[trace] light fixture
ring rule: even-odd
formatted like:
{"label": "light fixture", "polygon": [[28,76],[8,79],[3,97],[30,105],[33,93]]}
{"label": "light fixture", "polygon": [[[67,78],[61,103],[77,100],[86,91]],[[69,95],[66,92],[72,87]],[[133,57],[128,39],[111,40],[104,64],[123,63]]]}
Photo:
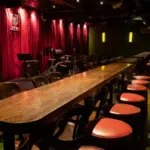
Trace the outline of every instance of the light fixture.
{"label": "light fixture", "polygon": [[100,1],[100,5],[103,5],[105,3],[102,1]]}
{"label": "light fixture", "polygon": [[102,43],[105,43],[106,41],[106,33],[104,32],[102,32]]}
{"label": "light fixture", "polygon": [[53,4],[53,8],[56,8],[55,4],[54,6]]}
{"label": "light fixture", "polygon": [[81,2],[79,1],[81,0],[76,0],[77,3]]}
{"label": "light fixture", "polygon": [[132,43],[133,41],[133,32],[129,32],[129,43]]}
{"label": "light fixture", "polygon": [[143,24],[146,25],[146,22],[143,21]]}

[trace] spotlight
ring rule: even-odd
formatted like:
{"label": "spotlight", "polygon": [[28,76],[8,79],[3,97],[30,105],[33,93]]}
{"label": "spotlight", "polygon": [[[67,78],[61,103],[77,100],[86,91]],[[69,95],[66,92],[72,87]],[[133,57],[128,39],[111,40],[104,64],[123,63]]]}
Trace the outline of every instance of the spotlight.
{"label": "spotlight", "polygon": [[146,25],[146,22],[143,21],[143,24]]}
{"label": "spotlight", "polygon": [[54,6],[53,4],[53,8],[56,8],[55,4]]}
{"label": "spotlight", "polygon": [[102,1],[100,1],[100,5],[103,5],[105,3]]}
{"label": "spotlight", "polygon": [[81,0],[76,0],[77,3],[81,2],[79,1]]}

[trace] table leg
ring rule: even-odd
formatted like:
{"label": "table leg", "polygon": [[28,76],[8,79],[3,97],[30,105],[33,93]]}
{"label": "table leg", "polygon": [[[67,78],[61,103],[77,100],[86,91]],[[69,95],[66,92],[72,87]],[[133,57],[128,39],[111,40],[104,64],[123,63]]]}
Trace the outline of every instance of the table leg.
{"label": "table leg", "polygon": [[15,150],[15,142],[14,135],[15,134],[11,133],[4,132],[3,136],[4,138],[4,150]]}

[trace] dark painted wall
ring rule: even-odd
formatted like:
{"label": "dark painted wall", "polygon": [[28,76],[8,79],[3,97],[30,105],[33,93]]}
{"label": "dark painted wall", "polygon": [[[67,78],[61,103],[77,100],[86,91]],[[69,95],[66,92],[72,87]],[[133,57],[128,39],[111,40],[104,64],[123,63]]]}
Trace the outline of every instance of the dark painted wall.
{"label": "dark painted wall", "polygon": [[[108,56],[108,55],[112,56],[116,56],[121,55],[126,57],[127,56],[131,56],[138,53],[145,51],[150,51],[150,34],[142,34],[141,31],[141,25],[137,24],[131,25],[133,26],[123,23],[108,23],[104,25],[100,25],[100,24],[90,26],[89,31],[89,54],[104,55]],[[129,32],[132,31],[133,33],[133,43],[129,43],[128,41],[129,37]],[[101,34],[102,32],[106,32],[106,43],[102,43],[102,38]]]}

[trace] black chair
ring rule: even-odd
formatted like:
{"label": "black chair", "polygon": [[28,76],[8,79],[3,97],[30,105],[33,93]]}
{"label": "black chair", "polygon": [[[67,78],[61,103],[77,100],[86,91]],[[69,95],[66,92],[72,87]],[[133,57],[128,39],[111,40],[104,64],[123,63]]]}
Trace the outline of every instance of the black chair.
{"label": "black chair", "polygon": [[[88,122],[89,115],[90,115],[87,111],[84,106],[75,106],[70,110],[56,122],[55,126],[52,127],[54,131],[54,132],[51,130],[53,134],[54,135],[46,133],[48,134],[44,137],[37,135],[39,133],[31,133],[28,142],[19,150],[31,150],[31,149],[35,143],[40,149],[41,150],[48,150],[51,148],[56,150],[65,149],[69,150],[77,148],[75,149],[77,149],[83,144],[85,144],[84,141],[86,137],[84,135],[84,129]],[[70,122],[73,124],[74,124],[72,136],[72,140],[68,141],[64,141],[59,139],[60,136],[64,133],[65,129],[68,125],[69,121]],[[37,141],[40,141],[37,145],[36,143]],[[41,138],[41,142],[39,139]],[[51,129],[51,126],[50,127]]]}
{"label": "black chair", "polygon": [[37,88],[44,85],[49,84],[49,83],[48,79],[43,76],[36,76],[30,79],[32,80],[34,86],[36,87],[34,88]]}
{"label": "black chair", "polygon": [[48,79],[49,83],[51,83],[59,80],[63,78],[63,75],[61,73],[57,72],[53,72],[48,74],[47,74],[44,76]]}
{"label": "black chair", "polygon": [[11,82],[3,82],[5,83],[1,83],[0,86],[0,99],[3,99],[13,95],[16,93],[20,92],[21,90],[19,85],[15,83]]}
{"label": "black chair", "polygon": [[[11,82],[2,82],[4,83],[0,83],[0,100],[4,100],[4,99],[14,95],[15,94],[16,94],[20,92],[21,92],[21,88],[20,87],[17,83]],[[18,148],[21,147],[26,140],[26,137],[21,134],[19,134],[19,137],[20,143],[18,147]],[[0,136],[1,135],[4,133],[0,132]]]}

